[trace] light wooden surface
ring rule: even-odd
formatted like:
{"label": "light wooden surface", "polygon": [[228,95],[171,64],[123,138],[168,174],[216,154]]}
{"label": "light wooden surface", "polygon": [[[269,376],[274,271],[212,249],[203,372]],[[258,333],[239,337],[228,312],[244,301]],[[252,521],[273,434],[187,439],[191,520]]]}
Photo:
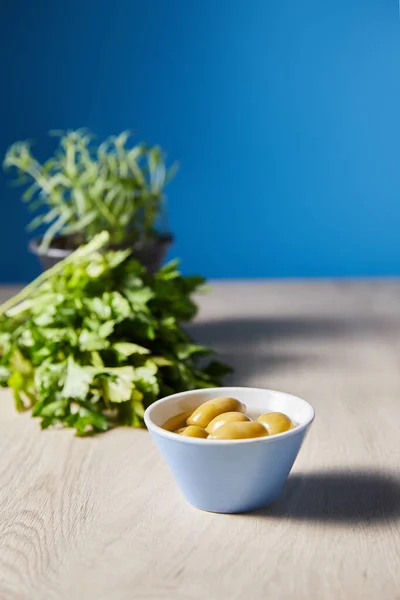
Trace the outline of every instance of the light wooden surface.
{"label": "light wooden surface", "polygon": [[201,316],[191,329],[199,340],[215,345],[238,370],[231,383],[262,386],[293,392],[312,401],[318,416],[280,500],[271,508],[251,515],[221,516],[199,512],[184,502],[145,431],[122,429],[88,440],[75,439],[69,431],[40,432],[37,422],[28,415],[15,415],[9,393],[2,392],[0,407],[0,600],[94,599],[261,600],[337,600],[400,599],[400,282],[245,283],[216,284],[213,293],[201,299]]}

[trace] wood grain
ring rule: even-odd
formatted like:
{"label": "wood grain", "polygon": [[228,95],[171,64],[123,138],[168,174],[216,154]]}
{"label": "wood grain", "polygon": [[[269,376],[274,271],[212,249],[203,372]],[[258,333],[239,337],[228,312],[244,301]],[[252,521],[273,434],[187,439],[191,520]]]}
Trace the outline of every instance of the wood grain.
{"label": "wood grain", "polygon": [[198,511],[185,504],[145,431],[122,429],[88,440],[75,439],[69,431],[40,431],[37,422],[28,415],[15,415],[9,391],[0,392],[0,600],[88,599],[219,600],[259,599],[400,600],[400,438],[399,434],[400,390],[400,281],[384,282],[337,282],[233,283],[215,284],[213,293],[201,299],[201,315],[191,329],[198,340],[213,344],[238,369],[229,382],[291,391],[312,401],[318,416],[280,500],[272,508],[249,515],[235,516],[212,515]]}

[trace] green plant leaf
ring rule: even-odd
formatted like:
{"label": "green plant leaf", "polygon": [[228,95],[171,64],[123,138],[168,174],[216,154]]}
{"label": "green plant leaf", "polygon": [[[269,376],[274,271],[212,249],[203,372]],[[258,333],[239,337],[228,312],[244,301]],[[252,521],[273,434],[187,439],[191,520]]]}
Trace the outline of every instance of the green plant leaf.
{"label": "green plant leaf", "polygon": [[46,360],[36,367],[34,374],[35,387],[41,398],[45,396],[48,397],[56,390],[61,389],[64,384],[67,370],[67,363],[64,361],[58,363],[50,362]]}
{"label": "green plant leaf", "polygon": [[84,399],[88,395],[90,384],[92,383],[95,372],[91,367],[83,367],[76,363],[71,356],[68,358],[66,380],[62,392],[63,398]]}
{"label": "green plant leaf", "polygon": [[115,379],[105,379],[104,383],[105,393],[107,398],[110,402],[117,403],[124,402],[130,400],[132,394],[133,386],[132,382],[127,380],[123,378],[118,377]]}
{"label": "green plant leaf", "polygon": [[120,320],[128,318],[132,312],[131,307],[128,301],[122,294],[117,291],[113,291],[110,295],[110,305],[112,309],[114,316]]}
{"label": "green plant leaf", "polygon": [[43,237],[39,248],[39,252],[43,254],[46,253],[52,241],[56,235],[61,233],[65,224],[67,223],[70,217],[71,212],[67,210],[58,217],[56,221],[51,224],[46,231]]}
{"label": "green plant leaf", "polygon": [[185,360],[190,357],[194,355],[209,355],[212,351],[208,348],[190,342],[188,343],[181,343],[177,344],[176,349],[176,353],[177,357],[181,360]]}
{"label": "green plant leaf", "polygon": [[109,424],[106,417],[102,414],[93,410],[87,410],[89,408],[81,407],[77,413],[70,415],[67,419],[68,425],[75,428],[77,435],[81,436],[89,434],[93,432],[103,432],[108,430]]}
{"label": "green plant leaf", "polygon": [[97,215],[95,211],[91,210],[85,214],[77,221],[65,226],[63,229],[63,234],[66,235],[74,234],[85,230],[89,225],[95,221]]}
{"label": "green plant leaf", "polygon": [[115,403],[125,402],[131,399],[132,393],[134,387],[135,373],[135,369],[131,366],[105,369],[98,373],[100,375],[106,375],[103,382],[106,396],[109,401]]}
{"label": "green plant leaf", "polygon": [[79,335],[79,343],[81,351],[87,351],[102,350],[109,347],[109,342],[104,335],[100,335],[94,331],[90,331],[84,328]]}
{"label": "green plant leaf", "polygon": [[139,309],[147,305],[148,302],[154,298],[154,291],[147,287],[143,287],[140,289],[132,290],[126,289],[125,293],[130,302],[135,309]]}
{"label": "green plant leaf", "polygon": [[61,417],[65,415],[65,411],[68,403],[64,400],[57,400],[48,404],[47,404],[42,408],[40,412],[40,416],[45,417]]}
{"label": "green plant leaf", "polygon": [[1,386],[5,386],[8,385],[8,380],[10,376],[11,372],[9,368],[0,365],[0,384]]}
{"label": "green plant leaf", "polygon": [[212,361],[210,364],[204,367],[203,372],[211,378],[219,378],[232,373],[232,369],[227,365],[219,361]]}
{"label": "green plant leaf", "polygon": [[152,362],[158,367],[164,367],[171,366],[174,364],[173,360],[162,356],[152,356]]}
{"label": "green plant leaf", "polygon": [[120,354],[124,356],[124,357],[128,357],[135,354],[142,355],[149,354],[151,351],[144,347],[134,343],[128,342],[120,342],[113,344],[112,348]]}

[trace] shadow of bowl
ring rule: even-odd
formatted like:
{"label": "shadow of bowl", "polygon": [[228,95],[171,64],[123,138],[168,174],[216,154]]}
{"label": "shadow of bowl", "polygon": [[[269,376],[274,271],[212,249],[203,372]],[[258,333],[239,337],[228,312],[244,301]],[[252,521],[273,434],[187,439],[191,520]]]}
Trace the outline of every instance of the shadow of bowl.
{"label": "shadow of bowl", "polygon": [[373,471],[354,471],[348,472],[334,471],[303,474],[294,474],[290,476],[280,497],[274,505],[252,514],[259,516],[263,516],[267,518],[284,518],[299,520],[327,522],[333,524],[371,524],[378,521],[394,521],[400,517],[400,482],[399,478],[388,473]]}

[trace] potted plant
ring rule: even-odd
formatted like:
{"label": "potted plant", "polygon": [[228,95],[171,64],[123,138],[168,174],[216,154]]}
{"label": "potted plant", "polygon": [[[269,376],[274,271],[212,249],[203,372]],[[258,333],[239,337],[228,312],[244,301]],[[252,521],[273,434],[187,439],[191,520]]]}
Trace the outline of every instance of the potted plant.
{"label": "potted plant", "polygon": [[132,248],[134,256],[139,259],[150,272],[157,270],[160,266],[167,250],[173,240],[167,226],[163,190],[175,173],[176,165],[167,168],[164,155],[158,146],[150,147],[144,144],[129,145],[130,132],[110,137],[100,144],[96,144],[93,135],[85,130],[50,133],[59,137],[59,147],[53,156],[42,164],[32,154],[29,142],[18,142],[9,147],[4,160],[4,167],[18,169],[17,183],[29,184],[22,198],[37,215],[28,226],[29,230],[45,227],[43,236],[30,242],[30,250],[40,257],[44,269],[49,268],[70,254],[82,244],[89,242],[95,235],[106,229],[109,233],[111,248]]}

